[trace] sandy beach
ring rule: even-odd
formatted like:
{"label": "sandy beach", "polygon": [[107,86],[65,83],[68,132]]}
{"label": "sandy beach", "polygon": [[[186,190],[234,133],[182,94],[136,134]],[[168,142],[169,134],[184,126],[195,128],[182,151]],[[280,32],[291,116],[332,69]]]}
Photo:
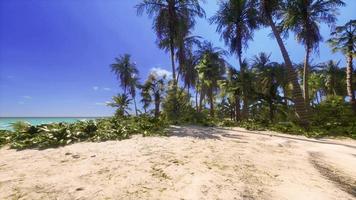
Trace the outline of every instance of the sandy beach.
{"label": "sandy beach", "polygon": [[311,199],[333,200],[356,199],[356,141],[350,140],[322,139],[318,140],[297,136],[278,134],[271,132],[253,132],[238,128],[231,129],[192,127],[171,127],[170,137],[147,137],[135,136],[128,140],[97,143],[80,143],[54,149],[17,151],[5,147],[0,150],[0,199],[185,199],[286,199],[290,200]]}

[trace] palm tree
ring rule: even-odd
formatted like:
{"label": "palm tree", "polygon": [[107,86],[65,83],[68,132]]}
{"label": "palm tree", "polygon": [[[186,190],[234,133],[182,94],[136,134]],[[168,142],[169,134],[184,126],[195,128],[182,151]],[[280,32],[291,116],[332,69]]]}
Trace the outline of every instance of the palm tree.
{"label": "palm tree", "polygon": [[141,86],[142,90],[142,100],[140,101],[144,102],[144,107],[148,107],[151,102],[152,104],[152,100],[154,104],[154,114],[156,118],[158,118],[160,113],[160,108],[163,96],[164,90],[165,92],[166,80],[166,76],[161,77],[159,76],[155,73],[151,73],[148,77],[144,84]]}
{"label": "palm tree", "polygon": [[336,12],[338,6],[343,6],[344,2],[340,0],[287,0],[283,11],[283,15],[281,24],[284,31],[290,30],[296,34],[297,41],[305,46],[305,51],[306,51],[304,63],[303,74],[303,87],[304,97],[307,107],[310,102],[309,97],[308,84],[309,70],[310,72],[309,61],[310,53],[314,50],[318,50],[319,44],[323,37],[320,34],[319,25],[324,22],[330,26],[336,21]]}
{"label": "palm tree", "polygon": [[240,102],[240,98],[242,94],[242,89],[241,74],[239,71],[232,67],[228,67],[227,70],[227,76],[225,80],[220,81],[220,87],[222,91],[222,96],[227,96],[227,102],[229,106],[230,107],[234,109],[231,112],[231,118],[235,119],[235,121],[239,121],[241,119],[240,112],[240,106],[241,106]]}
{"label": "palm tree", "polygon": [[177,51],[177,59],[179,63],[178,76],[181,75],[181,79],[184,83],[184,87],[187,89],[188,95],[189,97],[190,95],[190,88],[195,86],[197,81],[197,72],[195,66],[196,66],[198,61],[197,57],[194,53],[194,48],[198,48],[201,47],[201,42],[198,40],[202,37],[196,36],[188,36],[183,39],[183,41]]}
{"label": "palm tree", "polygon": [[136,64],[131,62],[131,57],[129,54],[125,54],[117,58],[115,58],[115,63],[111,64],[111,68],[112,70],[116,75],[120,83],[120,85],[123,89],[125,96],[127,92],[131,95],[132,99],[134,99],[135,108],[135,112],[137,116],[137,107],[135,98],[136,94],[136,89],[138,85],[138,70],[136,66]]}
{"label": "palm tree", "polygon": [[175,55],[175,51],[179,44],[183,39],[195,25],[195,16],[202,17],[206,16],[204,10],[200,7],[199,0],[142,0],[144,1],[136,6],[138,15],[142,15],[145,10],[149,17],[153,17],[153,29],[155,30],[157,37],[157,41],[160,48],[165,50],[170,51],[172,68],[173,82],[175,85],[177,81],[176,78]]}
{"label": "palm tree", "polygon": [[339,67],[339,65],[340,61],[336,62],[332,60],[329,61],[318,65],[319,68],[321,68],[320,72],[322,77],[324,81],[323,83],[324,83],[323,87],[325,91],[325,94],[330,96],[333,95],[343,96],[347,95],[346,87],[346,81],[345,83],[346,77],[345,70]]}
{"label": "palm tree", "polygon": [[200,82],[200,88],[201,92],[200,97],[201,98],[200,103],[206,94],[208,98],[208,101],[210,105],[210,115],[214,117],[214,98],[217,91],[219,87],[218,82],[223,79],[223,75],[225,74],[226,61],[223,59],[223,55],[226,55],[226,52],[220,48],[214,47],[212,43],[208,42],[204,42],[201,48],[196,52],[199,58],[199,63],[197,66],[198,75]]}
{"label": "palm tree", "polygon": [[128,96],[127,94],[120,94],[111,98],[114,100],[106,105],[117,108],[115,115],[118,117],[122,117],[126,114],[128,114],[129,116],[128,110],[130,110],[129,105],[131,101]]}
{"label": "palm tree", "polygon": [[136,90],[139,86],[139,77],[138,79],[137,74],[133,74],[129,87],[129,92],[132,98],[134,103],[135,111],[136,116],[138,116],[138,112],[136,100]]}
{"label": "palm tree", "polygon": [[143,108],[146,115],[147,112],[147,108],[148,109],[152,101],[152,98],[150,94],[150,83],[149,85],[146,81],[146,83],[140,86],[141,91],[140,96],[141,94],[141,103],[143,104]]}
{"label": "palm tree", "polygon": [[[231,53],[236,53],[240,66],[241,76],[243,79],[245,70],[244,68],[242,56],[242,49],[248,47],[248,41],[252,40],[253,36],[253,31],[258,28],[257,7],[257,0],[229,0],[220,2],[220,7],[216,14],[211,18],[209,22],[217,24],[217,32],[219,32],[224,40],[226,45],[228,45]],[[243,88],[242,92],[243,92],[244,99],[243,114],[246,118],[247,114],[248,102],[246,89]]]}
{"label": "palm tree", "polygon": [[259,0],[260,11],[261,15],[261,19],[265,19],[261,22],[266,25],[271,27],[273,34],[276,39],[282,54],[286,68],[287,68],[289,82],[291,82],[293,86],[293,98],[296,110],[297,117],[299,118],[301,125],[305,126],[309,126],[309,116],[299,83],[298,82],[298,77],[296,72],[293,66],[290,58],[286,48],[281,37],[281,33],[274,22],[274,18],[278,18],[280,16],[281,6],[281,0]]}
{"label": "palm tree", "polygon": [[333,52],[339,51],[343,53],[347,58],[346,76],[347,92],[347,93],[350,98],[351,105],[352,105],[355,112],[356,112],[356,105],[355,92],[353,86],[353,79],[352,81],[353,73],[353,58],[356,54],[355,49],[356,51],[356,20],[350,20],[350,21],[345,24],[346,25],[336,27],[335,29],[331,34],[332,38],[328,40],[332,48]]}
{"label": "palm tree", "polygon": [[256,85],[257,87],[257,93],[259,94],[259,98],[267,101],[269,108],[269,113],[270,121],[273,122],[276,108],[276,104],[282,103],[282,97],[280,97],[278,90],[279,87],[282,87],[284,78],[284,70],[283,66],[279,64],[274,62],[270,62],[270,56],[265,53],[261,53],[254,58],[253,62],[252,67],[255,72],[257,76],[257,82],[260,84]]}

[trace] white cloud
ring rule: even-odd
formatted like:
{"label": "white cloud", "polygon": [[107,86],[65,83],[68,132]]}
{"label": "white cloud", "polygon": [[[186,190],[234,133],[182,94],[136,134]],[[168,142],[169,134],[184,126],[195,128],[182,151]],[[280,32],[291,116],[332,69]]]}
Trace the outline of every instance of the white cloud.
{"label": "white cloud", "polygon": [[159,77],[161,77],[166,76],[169,80],[172,76],[172,72],[169,71],[165,69],[163,69],[159,67],[153,67],[155,68],[151,68],[150,73],[154,74]]}
{"label": "white cloud", "polygon": [[102,89],[105,91],[111,91],[111,88],[106,88],[108,87]]}
{"label": "white cloud", "polygon": [[94,86],[92,87],[94,91],[98,91],[99,89],[99,87],[98,86]]}
{"label": "white cloud", "polygon": [[95,103],[95,105],[100,106],[107,106],[108,103],[110,103],[110,101],[105,101],[107,102],[99,102]]}
{"label": "white cloud", "polygon": [[27,96],[21,96],[25,99],[32,99],[32,97],[30,96],[25,95]]}
{"label": "white cloud", "polygon": [[26,103],[22,101],[20,101],[19,100],[18,104],[22,105]]}

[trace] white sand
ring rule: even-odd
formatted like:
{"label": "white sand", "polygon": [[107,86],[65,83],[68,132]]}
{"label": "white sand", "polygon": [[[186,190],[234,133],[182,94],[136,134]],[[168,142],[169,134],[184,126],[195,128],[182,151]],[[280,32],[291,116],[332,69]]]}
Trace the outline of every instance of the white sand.
{"label": "white sand", "polygon": [[241,129],[227,130],[215,128],[182,127],[174,127],[171,132],[175,136],[167,137],[149,137],[145,138],[136,136],[129,140],[98,143],[81,143],[55,149],[18,151],[5,148],[0,149],[0,199],[279,199],[298,200],[313,199],[327,200],[356,199],[356,143],[352,140],[314,140],[303,137],[286,135],[275,135],[271,132],[252,133]]}

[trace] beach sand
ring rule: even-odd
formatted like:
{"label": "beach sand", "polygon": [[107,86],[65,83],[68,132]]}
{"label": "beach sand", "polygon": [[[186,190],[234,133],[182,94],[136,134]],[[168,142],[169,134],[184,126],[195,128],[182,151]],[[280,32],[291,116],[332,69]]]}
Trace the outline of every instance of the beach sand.
{"label": "beach sand", "polygon": [[356,199],[356,142],[348,139],[342,140],[328,139],[316,140],[303,137],[279,134],[271,132],[253,132],[238,128],[231,129],[192,127],[171,127],[170,137],[147,137],[135,136],[131,139],[120,141],[113,141],[98,143],[80,143],[54,149],[40,150],[26,150],[20,151],[12,150],[7,147],[0,149],[0,199],[185,199],[283,199],[294,200],[319,199],[323,200],[332,199]]}

